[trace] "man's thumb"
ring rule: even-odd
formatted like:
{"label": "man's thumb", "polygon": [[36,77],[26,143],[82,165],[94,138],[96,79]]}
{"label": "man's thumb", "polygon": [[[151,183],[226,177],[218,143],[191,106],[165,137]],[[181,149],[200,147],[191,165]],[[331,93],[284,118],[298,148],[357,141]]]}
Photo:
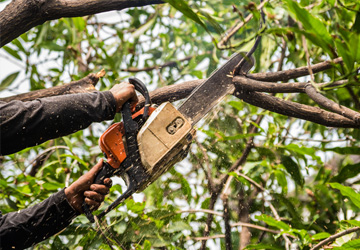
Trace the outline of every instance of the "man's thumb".
{"label": "man's thumb", "polygon": [[94,178],[101,169],[103,165],[103,159],[101,158],[96,165],[92,167],[88,173],[90,175]]}

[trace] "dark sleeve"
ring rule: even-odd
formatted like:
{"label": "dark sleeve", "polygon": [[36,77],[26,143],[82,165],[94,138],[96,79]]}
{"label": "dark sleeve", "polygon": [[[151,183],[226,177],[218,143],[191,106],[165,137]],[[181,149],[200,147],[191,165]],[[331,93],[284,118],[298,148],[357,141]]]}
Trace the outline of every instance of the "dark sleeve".
{"label": "dark sleeve", "polygon": [[43,98],[28,102],[24,102],[15,100],[8,103],[0,102],[0,155],[5,155],[17,152],[25,148],[40,144],[50,139],[56,138],[70,134],[87,127],[93,122],[99,122],[105,120],[113,119],[116,112],[116,101],[110,91],[100,92],[73,94]]}
{"label": "dark sleeve", "polygon": [[16,212],[7,213],[0,218],[0,249],[22,249],[27,248],[39,242],[44,240],[57,233],[69,225],[71,222],[78,214],[71,206],[68,202],[65,195],[64,190],[61,190],[44,201],[32,207]]}

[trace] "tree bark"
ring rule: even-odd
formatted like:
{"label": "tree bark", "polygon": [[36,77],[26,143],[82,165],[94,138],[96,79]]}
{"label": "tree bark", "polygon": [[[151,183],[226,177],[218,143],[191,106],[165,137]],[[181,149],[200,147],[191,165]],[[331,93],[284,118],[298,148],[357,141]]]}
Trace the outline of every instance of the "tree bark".
{"label": "tree bark", "polygon": [[95,86],[98,81],[105,73],[105,71],[101,71],[96,74],[92,73],[85,77],[77,81],[72,82],[67,84],[46,89],[35,90],[30,92],[4,98],[0,98],[0,101],[9,102],[13,100],[28,101],[34,100],[40,98],[60,95],[89,92],[96,91]]}
{"label": "tree bark", "polygon": [[115,10],[120,10],[132,7],[139,7],[154,4],[160,4],[164,2],[161,0],[102,0],[79,0],[75,1],[69,0],[12,0],[0,14],[0,48],[22,34],[30,30],[30,29],[47,21],[58,19],[64,17],[76,17],[90,15]]}

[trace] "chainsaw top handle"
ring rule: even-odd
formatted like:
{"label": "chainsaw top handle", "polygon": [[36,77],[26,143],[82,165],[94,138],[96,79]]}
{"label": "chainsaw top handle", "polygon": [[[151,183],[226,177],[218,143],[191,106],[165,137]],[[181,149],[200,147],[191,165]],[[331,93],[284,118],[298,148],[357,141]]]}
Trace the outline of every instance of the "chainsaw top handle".
{"label": "chainsaw top handle", "polygon": [[130,84],[134,85],[135,89],[143,95],[145,99],[144,111],[142,119],[145,120],[148,118],[149,114],[149,108],[151,105],[151,101],[149,93],[145,85],[142,81],[137,78],[133,77],[131,77],[128,79]]}

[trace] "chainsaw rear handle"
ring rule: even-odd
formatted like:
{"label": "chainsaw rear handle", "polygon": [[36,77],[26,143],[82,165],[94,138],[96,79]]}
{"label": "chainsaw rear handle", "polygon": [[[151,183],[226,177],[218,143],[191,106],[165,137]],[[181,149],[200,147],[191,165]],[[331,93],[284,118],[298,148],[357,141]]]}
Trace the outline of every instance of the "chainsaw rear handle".
{"label": "chainsaw rear handle", "polygon": [[[127,158],[124,163],[128,164],[121,164],[120,167],[118,168],[114,168],[105,161],[102,168],[95,177],[94,184],[104,184],[104,179],[109,178],[115,175],[123,175],[127,173],[125,173],[126,167],[122,166],[121,165],[132,165],[131,162],[135,162],[138,164],[141,160],[138,151],[136,138],[136,134],[138,130],[138,124],[132,118],[131,105],[129,100],[122,105],[121,111],[123,120],[128,154]],[[134,77],[129,78],[129,83],[134,85],[136,90],[144,96],[145,100],[144,113],[143,111],[142,120],[144,121],[148,118],[149,114],[149,108],[151,104],[149,93],[144,83],[143,83],[138,79]],[[127,190],[112,204],[105,210],[109,211],[118,204],[119,204],[128,197],[135,192],[134,187],[136,186],[131,178],[129,178],[129,185]],[[90,222],[94,223],[94,217],[90,210],[90,208],[84,201],[82,206],[85,214]],[[102,214],[108,213],[104,211]],[[115,206],[114,203],[118,203]],[[101,218],[101,216],[97,218]]]}

